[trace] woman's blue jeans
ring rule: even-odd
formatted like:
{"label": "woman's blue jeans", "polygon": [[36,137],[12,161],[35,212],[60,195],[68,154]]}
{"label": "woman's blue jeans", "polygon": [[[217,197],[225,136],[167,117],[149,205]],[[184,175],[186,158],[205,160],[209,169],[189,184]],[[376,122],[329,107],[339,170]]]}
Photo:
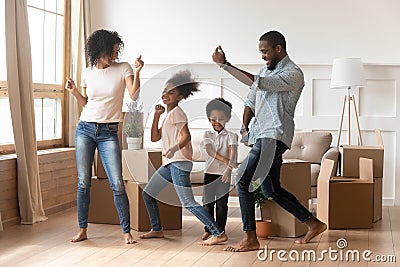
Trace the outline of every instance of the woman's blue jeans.
{"label": "woman's blue jeans", "polygon": [[252,148],[244,161],[240,166],[238,170],[235,183],[238,193],[241,212],[243,225],[243,231],[256,231],[255,216],[255,202],[252,183],[251,182],[257,179],[261,179],[261,186],[263,194],[269,199],[274,201],[287,211],[294,215],[298,219],[302,222],[306,222],[312,215],[292,194],[280,186],[280,171],[282,163],[282,155],[287,148],[285,144],[280,141],[268,138],[259,138]]}
{"label": "woman's blue jeans", "polygon": [[90,191],[92,172],[92,167],[95,150],[97,148],[111,187],[114,195],[114,202],[117,209],[123,233],[130,233],[130,225],[129,202],[126,193],[122,177],[122,170],[121,153],[118,138],[118,123],[100,123],[80,121],[77,128],[75,137],[76,151],[76,158],[78,174],[78,182],[77,203],[79,228],[88,228],[88,215],[90,200]]}
{"label": "woman's blue jeans", "polygon": [[152,227],[152,231],[161,231],[162,229],[161,221],[159,213],[158,204],[156,198],[159,192],[170,183],[172,182],[183,207],[187,209],[199,219],[209,230],[212,235],[217,236],[221,235],[223,232],[217,225],[215,221],[205,209],[195,201],[193,194],[189,176],[193,164],[189,161],[181,161],[179,162],[173,162],[159,168],[153,175],[143,191],[143,198],[150,218],[150,222]]}

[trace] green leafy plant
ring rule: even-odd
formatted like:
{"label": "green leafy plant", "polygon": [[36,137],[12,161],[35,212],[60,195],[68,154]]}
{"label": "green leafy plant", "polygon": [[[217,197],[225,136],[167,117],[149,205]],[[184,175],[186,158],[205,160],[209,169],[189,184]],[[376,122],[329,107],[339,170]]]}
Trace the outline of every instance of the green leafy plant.
{"label": "green leafy plant", "polygon": [[260,209],[261,217],[263,220],[262,207],[264,203],[267,198],[263,193],[261,188],[261,184],[260,184],[257,182],[253,182],[254,192],[255,203],[256,207]]}
{"label": "green leafy plant", "polygon": [[139,103],[139,99],[132,101],[128,104],[127,103],[128,109],[128,113],[125,115],[123,131],[126,135],[128,137],[142,137],[143,135],[144,130],[143,123],[143,104]]}

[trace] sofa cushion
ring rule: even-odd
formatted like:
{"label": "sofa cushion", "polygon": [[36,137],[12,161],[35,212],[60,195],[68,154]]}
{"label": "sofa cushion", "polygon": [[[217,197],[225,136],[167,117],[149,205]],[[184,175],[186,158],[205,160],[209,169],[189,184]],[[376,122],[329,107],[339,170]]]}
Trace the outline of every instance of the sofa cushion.
{"label": "sofa cushion", "polygon": [[288,159],[299,159],[307,161],[311,163],[316,163],[320,164],[324,154],[329,148],[331,144],[332,140],[332,136],[330,132],[297,132],[294,136],[292,144],[291,149],[284,153],[283,158]]}

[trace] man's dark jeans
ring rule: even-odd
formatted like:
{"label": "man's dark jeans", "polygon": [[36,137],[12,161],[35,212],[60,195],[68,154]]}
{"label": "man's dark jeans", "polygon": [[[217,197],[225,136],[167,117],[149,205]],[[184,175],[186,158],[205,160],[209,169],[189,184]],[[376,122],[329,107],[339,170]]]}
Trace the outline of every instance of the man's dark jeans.
{"label": "man's dark jeans", "polygon": [[244,162],[240,166],[236,178],[236,186],[238,193],[244,231],[255,231],[255,202],[252,182],[260,177],[262,190],[266,197],[274,201],[302,222],[306,222],[312,215],[292,194],[284,189],[280,185],[280,171],[282,163],[282,154],[288,149],[286,145],[280,141],[268,138],[259,138],[250,151]]}

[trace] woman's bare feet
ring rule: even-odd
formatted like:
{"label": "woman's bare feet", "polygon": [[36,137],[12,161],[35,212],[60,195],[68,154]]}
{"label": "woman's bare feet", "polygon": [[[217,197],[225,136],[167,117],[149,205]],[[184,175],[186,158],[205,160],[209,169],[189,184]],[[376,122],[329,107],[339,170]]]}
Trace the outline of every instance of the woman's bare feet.
{"label": "woman's bare feet", "polygon": [[295,241],[296,244],[305,244],[309,242],[310,240],[323,232],[327,229],[327,225],[319,220],[315,217],[314,216],[310,218],[306,223],[308,227],[308,231],[305,236]]}
{"label": "woman's bare feet", "polygon": [[204,246],[210,246],[220,244],[227,241],[228,239],[227,235],[224,233],[218,236],[212,236],[205,240],[201,242],[199,242],[199,245]]}
{"label": "woman's bare feet", "polygon": [[206,240],[212,235],[208,232],[207,232],[203,233],[203,234],[201,238],[202,240]]}
{"label": "woman's bare feet", "polygon": [[164,238],[164,234],[163,231],[159,231],[155,232],[156,231],[151,231],[149,232],[141,235],[138,237],[142,239],[159,238]]}
{"label": "woman's bare feet", "polygon": [[70,241],[73,242],[78,242],[83,241],[88,239],[87,236],[87,228],[81,228],[77,235],[76,234],[73,238],[72,237]]}
{"label": "woman's bare feet", "polygon": [[245,232],[245,237],[237,244],[233,246],[229,246],[224,249],[225,251],[232,252],[242,252],[258,250],[260,246],[260,244],[257,238],[255,231],[248,231],[250,232]]}
{"label": "woman's bare feet", "polygon": [[126,244],[132,244],[137,243],[137,241],[133,239],[132,235],[129,233],[124,233],[124,239]]}

